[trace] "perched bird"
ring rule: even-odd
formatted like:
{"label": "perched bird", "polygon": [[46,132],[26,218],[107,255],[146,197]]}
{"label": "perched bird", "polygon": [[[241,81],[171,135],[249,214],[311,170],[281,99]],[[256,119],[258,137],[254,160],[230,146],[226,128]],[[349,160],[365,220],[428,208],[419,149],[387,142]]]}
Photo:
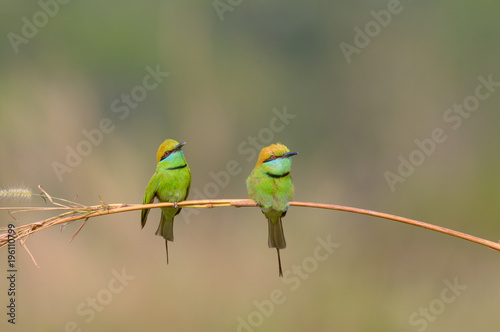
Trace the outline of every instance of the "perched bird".
{"label": "perched bird", "polygon": [[[173,202],[175,207],[162,207],[160,223],[158,228],[156,234],[165,238],[166,251],[167,255],[167,265],[168,263],[168,241],[173,241],[173,222],[174,218],[181,210],[176,203],[185,200],[189,193],[191,181],[191,174],[182,150],[181,149],[186,142],[179,143],[171,139],[166,139],[160,146],[157,153],[157,160],[158,162],[155,174],[151,178],[145,192],[143,204],[152,203],[155,197],[161,202]],[[150,209],[143,209],[141,213],[141,224],[142,228],[145,226]]]}
{"label": "perched bird", "polygon": [[268,221],[268,247],[277,249],[279,268],[279,275],[283,276],[279,249],[286,249],[286,244],[283,231],[282,220],[286,213],[289,206],[289,201],[293,200],[294,188],[290,174],[291,168],[291,156],[299,154],[296,152],[292,152],[285,146],[279,143],[263,148],[260,153],[256,165],[246,181],[249,198],[255,201],[261,208]]}

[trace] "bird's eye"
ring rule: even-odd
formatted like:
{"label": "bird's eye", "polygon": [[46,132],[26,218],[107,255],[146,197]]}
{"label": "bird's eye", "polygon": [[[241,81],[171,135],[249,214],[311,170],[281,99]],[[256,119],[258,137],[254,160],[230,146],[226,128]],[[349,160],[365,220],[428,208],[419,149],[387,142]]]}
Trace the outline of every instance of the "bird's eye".
{"label": "bird's eye", "polygon": [[168,157],[171,153],[173,151],[166,151],[161,159],[162,160],[163,160]]}
{"label": "bird's eye", "polygon": [[272,155],[265,161],[267,162],[272,161],[278,158],[274,155]]}

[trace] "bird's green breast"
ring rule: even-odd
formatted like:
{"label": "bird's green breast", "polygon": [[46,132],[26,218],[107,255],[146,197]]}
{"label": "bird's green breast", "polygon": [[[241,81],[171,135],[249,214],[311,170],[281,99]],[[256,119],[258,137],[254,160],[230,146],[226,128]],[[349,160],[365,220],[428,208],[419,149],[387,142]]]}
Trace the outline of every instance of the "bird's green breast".
{"label": "bird's green breast", "polygon": [[264,208],[270,208],[281,211],[285,211],[289,205],[289,201],[293,199],[294,188],[290,174],[284,175],[279,177],[275,177],[268,175],[264,169],[258,169],[253,171],[247,180],[247,186],[249,197],[255,201]]}
{"label": "bird's green breast", "polygon": [[159,200],[165,202],[178,202],[184,200],[188,196],[191,179],[191,175],[189,167],[186,163],[184,167],[175,166],[173,170],[171,165],[162,165],[159,162],[157,169],[157,175],[160,179],[156,192],[156,195]]}

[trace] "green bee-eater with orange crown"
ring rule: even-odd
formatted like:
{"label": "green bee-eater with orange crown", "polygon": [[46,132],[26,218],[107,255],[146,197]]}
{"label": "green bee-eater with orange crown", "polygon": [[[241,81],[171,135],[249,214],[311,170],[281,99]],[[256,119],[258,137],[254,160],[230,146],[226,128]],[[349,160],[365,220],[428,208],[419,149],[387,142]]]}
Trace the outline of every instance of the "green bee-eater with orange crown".
{"label": "green bee-eater with orange crown", "polygon": [[[171,139],[166,139],[160,146],[157,153],[157,166],[156,171],[150,180],[143,199],[143,204],[147,204],[152,203],[155,197],[161,202],[171,202],[176,203],[185,200],[189,193],[191,181],[191,173],[181,148],[185,145],[185,142],[180,143]],[[162,207],[160,223],[158,228],[156,234],[165,238],[166,251],[167,255],[167,265],[168,263],[168,241],[173,241],[173,221],[175,216],[182,210],[174,204],[174,207]],[[141,213],[141,222],[142,228],[145,226],[148,214],[150,209],[143,209]]]}
{"label": "green bee-eater with orange crown", "polygon": [[248,194],[250,198],[256,202],[261,208],[268,221],[268,233],[269,231],[268,244],[269,248],[277,248],[279,268],[279,276],[283,276],[279,249],[286,249],[286,244],[283,231],[282,220],[286,213],[289,206],[289,202],[293,199],[294,188],[290,174],[291,168],[291,156],[299,154],[296,152],[292,152],[285,146],[280,143],[276,143],[262,149],[260,153],[255,167],[246,181]]}

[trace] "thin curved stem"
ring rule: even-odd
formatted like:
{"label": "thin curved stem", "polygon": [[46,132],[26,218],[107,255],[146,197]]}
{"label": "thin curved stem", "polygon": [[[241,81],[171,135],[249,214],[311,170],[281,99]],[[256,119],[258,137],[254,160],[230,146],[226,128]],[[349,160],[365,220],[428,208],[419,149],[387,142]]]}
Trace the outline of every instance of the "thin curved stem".
{"label": "thin curved stem", "polygon": [[500,251],[500,243],[494,242],[474,236],[464,233],[443,227],[419,221],[407,218],[385,213],[369,210],[352,207],[337,205],[314,203],[294,202],[290,202],[291,206],[309,207],[334,210],[367,215],[399,222],[431,230],[452,236],[466,240],[489,247],[489,248]]}
{"label": "thin curved stem", "polygon": [[[17,240],[21,239],[41,230],[55,225],[68,223],[77,220],[91,218],[104,215],[152,208],[167,207],[173,207],[174,203],[159,202],[161,203],[143,204],[104,204],[92,206],[73,206],[70,211],[65,212],[51,218],[37,222],[16,227]],[[443,227],[407,218],[380,212],[358,208],[339,205],[292,201],[289,206],[334,210],[361,214],[395,221],[431,230],[466,240],[500,251],[500,243],[491,241]],[[249,199],[211,199],[209,200],[194,200],[178,202],[177,205],[184,208],[205,208],[226,207],[230,206],[239,207],[254,207],[258,206],[255,202]],[[5,246],[8,241],[7,230],[4,227],[4,232],[0,234],[0,247]],[[9,208],[11,210],[23,210],[30,209],[30,211],[37,208],[28,208],[24,207],[20,208]],[[58,209],[67,210],[69,209],[59,207]],[[48,208],[40,208],[40,210],[45,210]]]}

